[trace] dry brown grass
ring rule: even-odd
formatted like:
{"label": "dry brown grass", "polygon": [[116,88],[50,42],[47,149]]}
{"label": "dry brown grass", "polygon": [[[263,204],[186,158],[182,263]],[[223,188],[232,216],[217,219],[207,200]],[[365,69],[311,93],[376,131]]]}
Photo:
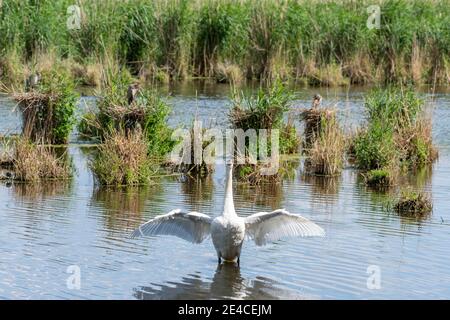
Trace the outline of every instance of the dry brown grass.
{"label": "dry brown grass", "polygon": [[82,84],[87,86],[100,87],[102,79],[103,68],[102,64],[98,63],[89,63],[84,65],[74,62],[70,63],[70,68],[72,76]]}
{"label": "dry brown grass", "polygon": [[314,140],[311,147],[306,151],[307,155],[307,159],[305,161],[305,166],[306,172],[317,175],[333,176],[341,172],[344,162],[344,155],[346,147],[346,140],[341,128],[335,118],[331,118],[330,120],[321,121],[319,134]]}
{"label": "dry brown grass", "polygon": [[433,163],[438,158],[438,151],[433,144],[432,129],[432,121],[430,116],[426,115],[423,115],[414,122],[411,126],[400,128],[395,137],[395,145],[401,156],[402,160],[406,161],[413,167],[415,167]]}
{"label": "dry brown grass", "polygon": [[53,113],[50,109],[52,105],[51,101],[56,99],[56,97],[49,94],[45,94],[33,91],[33,92],[13,94],[13,99],[17,102],[22,111],[23,127],[23,135],[33,141],[38,141],[43,140],[47,142],[52,141],[53,119],[52,117]]}
{"label": "dry brown grass", "polygon": [[15,154],[13,162],[14,178],[18,180],[36,182],[45,179],[65,179],[69,178],[71,174],[69,165],[60,158],[59,159],[49,147],[34,144],[25,138],[20,138],[16,140],[15,147]]}
{"label": "dry brown grass", "polygon": [[229,63],[227,62],[220,62],[215,65],[214,72],[214,76],[217,82],[222,83],[240,84],[244,79],[243,73],[241,69],[238,65]]}
{"label": "dry brown grass", "polygon": [[300,114],[300,120],[304,122],[304,140],[303,147],[306,149],[310,148],[314,142],[319,136],[322,129],[322,124],[328,122],[333,121],[334,123],[336,114],[335,110],[329,109],[309,109],[303,110]]}
{"label": "dry brown grass", "polygon": [[105,185],[129,185],[148,184],[152,175],[151,164],[148,154],[148,148],[146,140],[141,130],[137,129],[128,131],[127,133],[123,130],[116,130],[106,135],[103,144],[98,147],[98,153],[90,165],[100,184]]}

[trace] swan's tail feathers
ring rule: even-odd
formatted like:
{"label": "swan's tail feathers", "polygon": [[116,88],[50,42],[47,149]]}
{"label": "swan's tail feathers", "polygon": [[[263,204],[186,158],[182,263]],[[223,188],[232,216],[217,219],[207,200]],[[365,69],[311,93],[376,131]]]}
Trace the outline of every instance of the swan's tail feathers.
{"label": "swan's tail feathers", "polygon": [[212,219],[208,216],[204,214],[196,212],[188,212],[180,209],[176,209],[164,215],[161,215],[154,218],[143,224],[131,233],[130,237],[135,238],[143,236],[164,235],[173,235],[193,243],[200,243],[210,235],[210,227]]}
{"label": "swan's tail feathers", "polygon": [[284,209],[280,209],[272,212],[262,212],[254,214],[245,218],[246,236],[255,241],[256,245],[264,245],[268,242],[274,241],[284,237],[303,236],[301,237],[312,236],[325,236],[325,231],[319,226],[313,222],[299,215],[290,213]]}

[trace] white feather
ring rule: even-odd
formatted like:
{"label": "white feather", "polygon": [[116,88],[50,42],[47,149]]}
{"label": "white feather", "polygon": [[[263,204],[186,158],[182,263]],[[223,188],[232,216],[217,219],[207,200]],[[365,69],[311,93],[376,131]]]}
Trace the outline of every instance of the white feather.
{"label": "white feather", "polygon": [[200,243],[210,235],[210,227],[212,219],[208,216],[204,214],[196,212],[187,212],[180,209],[176,209],[164,215],[161,215],[154,218],[143,224],[132,233],[131,237],[135,237],[155,235],[171,235],[176,236],[193,243]]}
{"label": "white feather", "polygon": [[260,246],[265,244],[270,241],[274,241],[284,237],[301,236],[324,236],[325,234],[324,230],[319,226],[313,222],[299,215],[290,213],[284,209],[279,209],[272,212],[262,212],[254,214],[245,218],[245,228],[247,237],[254,240],[256,244]]}

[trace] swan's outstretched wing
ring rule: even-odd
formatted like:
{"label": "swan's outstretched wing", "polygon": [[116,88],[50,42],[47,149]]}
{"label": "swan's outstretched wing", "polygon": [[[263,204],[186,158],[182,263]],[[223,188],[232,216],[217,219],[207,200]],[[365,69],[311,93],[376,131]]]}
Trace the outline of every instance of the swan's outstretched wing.
{"label": "swan's outstretched wing", "polygon": [[161,215],[154,218],[143,224],[132,233],[131,237],[136,237],[154,235],[171,235],[176,236],[193,243],[200,243],[210,235],[210,227],[212,219],[208,216],[204,214],[196,212],[187,212],[180,209],[176,209],[164,215]]}
{"label": "swan's outstretched wing", "polygon": [[283,237],[294,236],[324,236],[325,234],[324,230],[319,226],[313,222],[299,215],[289,213],[289,212],[284,209],[280,209],[272,212],[262,212],[251,215],[245,218],[246,237],[253,239],[258,246],[264,245],[268,242],[277,240]]}

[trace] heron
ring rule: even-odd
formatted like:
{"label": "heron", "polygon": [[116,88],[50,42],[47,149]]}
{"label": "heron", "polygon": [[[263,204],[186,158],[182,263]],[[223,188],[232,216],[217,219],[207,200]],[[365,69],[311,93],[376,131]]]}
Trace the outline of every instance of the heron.
{"label": "heron", "polygon": [[27,79],[25,84],[25,88],[27,92],[28,92],[37,88],[37,86],[41,78],[41,75],[38,71],[37,73],[31,74]]}
{"label": "heron", "polygon": [[325,236],[324,230],[317,224],[297,214],[290,213],[285,209],[280,209],[270,212],[260,212],[244,217],[238,216],[234,208],[232,179],[233,163],[229,160],[226,164],[226,181],[223,211],[218,217],[214,218],[199,212],[176,209],[166,214],[158,216],[141,225],[131,234],[132,238],[157,235],[172,235],[197,244],[202,242],[211,236],[217,255],[218,264],[225,262],[236,262],[239,266],[242,246],[245,239],[253,240],[257,246],[261,246],[284,237],[301,236]]}
{"label": "heron", "polygon": [[135,83],[136,84],[131,84],[128,88],[127,92],[127,96],[128,104],[130,105],[135,101],[136,97],[137,94],[139,89],[139,85]]}
{"label": "heron", "polygon": [[322,98],[320,94],[315,94],[313,97],[312,105],[312,109],[316,109],[320,104],[322,100]]}

